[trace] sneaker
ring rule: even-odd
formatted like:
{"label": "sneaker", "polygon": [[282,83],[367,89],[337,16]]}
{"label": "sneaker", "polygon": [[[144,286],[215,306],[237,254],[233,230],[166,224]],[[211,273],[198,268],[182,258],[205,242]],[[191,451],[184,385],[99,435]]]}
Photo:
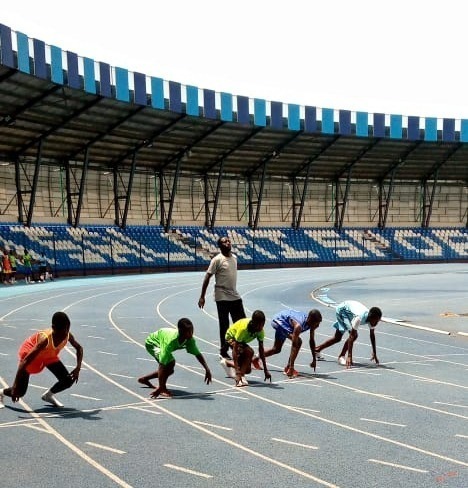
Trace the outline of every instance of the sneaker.
{"label": "sneaker", "polygon": [[298,376],[299,376],[299,372],[294,369],[290,370],[290,369],[288,366],[284,368],[283,374],[287,375],[290,378],[294,378]]}
{"label": "sneaker", "polygon": [[320,361],[324,361],[325,359],[325,358],[320,352],[316,351],[316,360]]}
{"label": "sneaker", "polygon": [[260,358],[256,357],[252,359],[252,366],[257,370],[262,370],[263,368],[260,361]]}
{"label": "sneaker", "polygon": [[248,386],[249,383],[247,379],[243,376],[236,384],[237,387],[241,387]]}
{"label": "sneaker", "polygon": [[4,398],[3,389],[0,389],[0,410],[2,407],[3,409],[5,405],[4,404]]}
{"label": "sneaker", "polygon": [[338,359],[338,363],[343,366],[346,366],[346,358],[344,356],[340,356]]}
{"label": "sneaker", "polygon": [[47,390],[41,397],[42,400],[53,405],[57,407],[63,407],[64,405],[56,399],[52,392],[49,391],[51,390]]}
{"label": "sneaker", "polygon": [[226,375],[230,378],[231,378],[235,379],[236,375],[235,374],[235,369],[231,367],[227,364],[227,362],[226,358],[222,358],[220,361],[221,366],[222,366],[225,371]]}

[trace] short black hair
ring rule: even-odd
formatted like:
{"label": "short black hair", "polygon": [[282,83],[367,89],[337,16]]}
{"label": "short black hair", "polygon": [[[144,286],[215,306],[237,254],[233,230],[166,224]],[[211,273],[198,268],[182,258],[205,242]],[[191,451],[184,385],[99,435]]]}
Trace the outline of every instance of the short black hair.
{"label": "short black hair", "polygon": [[263,322],[264,323],[266,319],[265,316],[264,312],[260,310],[255,310],[252,315],[252,322],[256,324]]}
{"label": "short black hair", "polygon": [[320,322],[322,321],[322,317],[321,312],[317,309],[311,309],[308,314],[308,319],[309,319],[314,322]]}
{"label": "short black hair", "polygon": [[66,329],[70,327],[70,320],[66,313],[61,311],[57,311],[59,312],[55,312],[52,318],[52,328],[55,330],[62,330]]}
{"label": "short black hair", "polygon": [[179,332],[182,332],[188,330],[193,330],[193,324],[190,319],[186,318],[182,318],[178,321],[177,325]]}
{"label": "short black hair", "polygon": [[382,312],[380,308],[378,307],[371,307],[369,310],[368,314],[368,318],[375,318],[379,320],[382,318]]}
{"label": "short black hair", "polygon": [[222,239],[223,240],[225,239],[230,240],[229,237],[225,236],[221,236],[223,237],[220,237],[217,241],[218,248],[220,248],[222,243]]}

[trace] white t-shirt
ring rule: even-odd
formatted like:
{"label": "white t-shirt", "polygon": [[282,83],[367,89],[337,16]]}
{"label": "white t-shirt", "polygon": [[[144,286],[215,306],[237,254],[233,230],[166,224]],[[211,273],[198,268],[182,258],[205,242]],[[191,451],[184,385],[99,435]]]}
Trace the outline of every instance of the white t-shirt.
{"label": "white t-shirt", "polygon": [[237,279],[237,257],[231,253],[231,255],[227,257],[220,253],[212,259],[206,273],[208,273],[215,276],[214,297],[215,301],[233,301],[241,298],[236,289]]}

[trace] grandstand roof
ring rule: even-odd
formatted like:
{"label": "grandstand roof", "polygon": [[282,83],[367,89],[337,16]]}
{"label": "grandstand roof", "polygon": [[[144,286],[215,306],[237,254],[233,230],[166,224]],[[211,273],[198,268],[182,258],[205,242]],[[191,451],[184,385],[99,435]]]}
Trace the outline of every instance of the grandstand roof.
{"label": "grandstand roof", "polygon": [[[468,181],[468,144],[455,140],[448,142],[443,140],[425,141],[423,129],[419,129],[422,138],[415,140],[371,136],[365,137],[320,131],[312,132],[304,130],[303,119],[298,130],[289,130],[285,119],[283,128],[275,129],[268,122],[263,127],[253,123],[225,122],[218,114],[213,118],[204,117],[200,106],[200,116],[187,115],[184,111],[172,111],[166,98],[164,109],[157,109],[149,104],[130,103],[52,82],[48,77],[40,77],[0,64],[0,159],[8,161],[36,159],[40,148],[42,164],[60,164],[65,161],[81,163],[88,148],[89,167],[105,170],[117,167],[121,170],[131,167],[135,154],[137,171],[159,172],[172,170],[181,159],[180,172],[199,176],[217,173],[222,160],[224,176],[249,177],[266,167],[267,175],[284,178],[301,177],[310,170],[309,177],[334,180],[350,175],[354,179],[384,181],[393,177],[399,180],[427,180]],[[408,129],[402,128],[404,137]]]}

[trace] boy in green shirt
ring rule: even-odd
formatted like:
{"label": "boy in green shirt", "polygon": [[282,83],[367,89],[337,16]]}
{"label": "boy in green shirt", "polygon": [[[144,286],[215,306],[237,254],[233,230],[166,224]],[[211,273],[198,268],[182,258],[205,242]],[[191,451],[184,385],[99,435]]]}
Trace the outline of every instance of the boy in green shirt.
{"label": "boy in green shirt", "polygon": [[[172,353],[177,350],[184,349],[189,353],[195,356],[205,370],[205,380],[206,384],[210,384],[212,380],[211,372],[193,337],[194,329],[192,322],[187,318],[182,318],[178,321],[177,330],[170,328],[162,328],[157,331],[152,333],[146,338],[145,345],[146,349],[151,356],[155,358],[159,365],[158,369],[148,375],[139,378],[137,382],[155,389],[151,392],[150,397],[155,398],[159,397],[170,398],[173,396],[167,389],[166,385],[168,377],[174,373],[175,363],[175,359]],[[157,378],[159,381],[159,387],[155,388],[150,380]]]}
{"label": "boy in green shirt", "polygon": [[240,319],[229,327],[226,333],[226,341],[233,350],[232,356],[232,360],[224,358],[220,361],[228,376],[235,378],[237,387],[247,386],[248,382],[243,375],[251,373],[251,364],[254,354],[253,349],[247,344],[256,338],[258,342],[259,357],[262,361],[265,377],[265,382],[268,378],[271,382],[271,375],[267,369],[264,351],[263,341],[265,336],[264,332],[265,316],[261,310],[255,310],[252,315],[252,319],[248,318]]}

